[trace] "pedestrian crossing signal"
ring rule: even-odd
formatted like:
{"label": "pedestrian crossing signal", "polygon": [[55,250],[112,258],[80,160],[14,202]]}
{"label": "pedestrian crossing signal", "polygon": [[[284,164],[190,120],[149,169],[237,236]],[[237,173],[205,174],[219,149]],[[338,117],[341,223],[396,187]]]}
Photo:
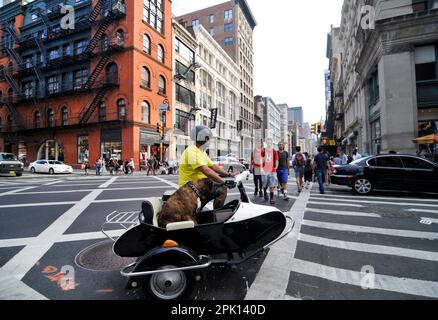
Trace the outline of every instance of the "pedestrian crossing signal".
{"label": "pedestrian crossing signal", "polygon": [[157,123],[156,130],[157,133],[161,133],[161,127],[159,123]]}
{"label": "pedestrian crossing signal", "polygon": [[328,139],[326,138],[322,138],[321,141],[323,146],[327,146],[328,144]]}
{"label": "pedestrian crossing signal", "polygon": [[316,134],[317,132],[317,128],[316,130],[317,124],[312,124],[311,128],[311,132],[312,134]]}

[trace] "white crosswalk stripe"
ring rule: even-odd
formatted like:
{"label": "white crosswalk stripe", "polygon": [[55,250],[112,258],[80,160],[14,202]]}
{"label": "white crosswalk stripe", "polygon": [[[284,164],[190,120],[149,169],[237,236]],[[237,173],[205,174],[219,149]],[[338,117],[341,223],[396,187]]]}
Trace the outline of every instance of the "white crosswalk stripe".
{"label": "white crosswalk stripe", "polygon": [[[407,266],[390,265],[399,258],[408,259],[418,267],[423,265],[433,269],[438,267],[438,236],[437,219],[425,218],[422,214],[437,214],[438,199],[415,198],[408,195],[397,198],[393,196],[360,196],[348,195],[335,189],[330,189],[323,195],[319,194],[317,186],[314,185],[310,199],[307,204],[298,241],[306,254],[296,253],[291,267],[293,272],[305,276],[314,277],[337,284],[335,287],[346,285],[357,287],[360,291],[365,274],[352,269],[353,262],[347,260],[362,253],[364,260],[372,259],[369,255],[373,255],[374,262],[387,261],[385,266],[374,265],[381,273],[374,275],[375,289],[391,294],[403,294],[438,299],[438,277],[424,278],[421,268],[411,269]],[[420,220],[433,222],[429,225],[420,224]],[[378,213],[384,207],[388,216]],[[409,245],[413,242],[417,244],[414,248]],[[396,260],[387,259],[384,257],[392,257]],[[310,252],[305,248],[313,248]],[[406,218],[401,219],[404,213]],[[394,270],[398,270],[397,276]],[[361,297],[350,297],[353,299]],[[326,256],[330,252],[330,257]]]}

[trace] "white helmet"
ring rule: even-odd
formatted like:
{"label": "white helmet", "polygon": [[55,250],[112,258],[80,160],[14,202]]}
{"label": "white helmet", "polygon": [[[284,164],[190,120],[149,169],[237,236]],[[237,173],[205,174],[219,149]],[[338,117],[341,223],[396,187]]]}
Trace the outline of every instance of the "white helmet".
{"label": "white helmet", "polygon": [[213,136],[213,134],[210,128],[203,126],[197,126],[193,129],[192,130],[190,136],[192,140],[196,143],[204,143],[212,140]]}

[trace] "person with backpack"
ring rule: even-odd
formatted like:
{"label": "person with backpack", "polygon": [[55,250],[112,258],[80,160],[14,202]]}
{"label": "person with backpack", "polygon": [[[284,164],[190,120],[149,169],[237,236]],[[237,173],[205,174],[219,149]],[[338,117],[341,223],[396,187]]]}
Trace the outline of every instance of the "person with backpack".
{"label": "person with backpack", "polygon": [[294,169],[295,173],[297,186],[298,188],[298,192],[301,192],[304,186],[304,182],[303,181],[306,162],[306,158],[301,152],[301,147],[297,145],[296,150],[296,155],[295,153],[292,159],[292,165]]}
{"label": "person with backpack", "polygon": [[290,167],[289,159],[289,155],[287,151],[285,151],[285,147],[283,143],[280,143],[279,146],[278,156],[279,160],[279,164],[277,172],[277,176],[279,183],[280,190],[279,195],[280,197],[280,192],[283,196],[283,200],[288,201],[289,199],[287,195],[288,184]]}
{"label": "person with backpack", "polygon": [[312,160],[309,154],[308,153],[304,153],[305,159],[306,157],[306,162],[304,170],[304,180],[306,189],[308,189],[310,183],[312,183],[313,176],[312,161]]}

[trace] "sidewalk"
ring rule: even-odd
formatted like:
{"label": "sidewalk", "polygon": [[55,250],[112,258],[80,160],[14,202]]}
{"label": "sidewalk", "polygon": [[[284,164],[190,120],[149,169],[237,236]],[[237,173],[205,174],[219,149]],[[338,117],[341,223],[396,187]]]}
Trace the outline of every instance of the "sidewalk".
{"label": "sidewalk", "polygon": [[286,295],[286,291],[289,281],[290,274],[300,232],[302,222],[307,203],[310,198],[310,192],[313,184],[311,184],[308,190],[304,188],[299,197],[287,215],[294,219],[295,225],[291,233],[284,239],[270,248],[269,252],[256,278],[251,287],[248,291],[245,300],[294,300],[295,298]]}

